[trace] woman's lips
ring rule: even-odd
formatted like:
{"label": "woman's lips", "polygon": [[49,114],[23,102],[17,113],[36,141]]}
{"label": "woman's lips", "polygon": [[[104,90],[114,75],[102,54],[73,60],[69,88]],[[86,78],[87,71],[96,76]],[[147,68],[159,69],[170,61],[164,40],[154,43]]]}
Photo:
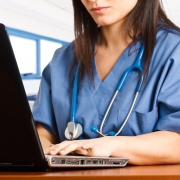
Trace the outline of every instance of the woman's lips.
{"label": "woman's lips", "polygon": [[109,7],[99,7],[95,8],[92,8],[91,11],[97,14],[101,14],[105,12],[108,8]]}

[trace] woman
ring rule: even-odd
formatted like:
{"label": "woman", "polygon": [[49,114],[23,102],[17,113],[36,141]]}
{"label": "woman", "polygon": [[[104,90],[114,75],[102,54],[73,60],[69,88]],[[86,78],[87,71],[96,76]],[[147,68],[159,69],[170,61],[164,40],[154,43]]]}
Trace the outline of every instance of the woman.
{"label": "woman", "polygon": [[[44,70],[40,88],[37,99],[34,105],[33,113],[34,117],[45,154],[56,154],[65,155],[69,153],[75,153],[90,156],[103,156],[124,157],[129,158],[129,163],[137,165],[180,163],[180,74],[180,34],[179,30],[166,16],[161,7],[160,0],[73,0],[75,24],[75,41],[68,45],[57,50],[54,55],[52,60]],[[108,136],[102,137],[97,133],[92,132],[90,128],[93,125],[99,128],[106,110],[124,71],[134,64],[143,46],[145,49],[143,55],[143,72],[144,78],[142,87],[132,112],[128,120],[123,129],[118,136]],[[105,134],[112,131],[116,133],[123,123],[134,97],[135,90],[141,75],[138,71],[133,71],[128,77],[123,87],[116,97],[104,124],[102,131]],[[75,121],[83,126],[83,133],[77,140],[67,141],[64,132],[70,119],[70,113],[72,109],[71,100],[74,87],[73,82],[77,74],[79,75],[78,82],[78,87],[75,116]]]}

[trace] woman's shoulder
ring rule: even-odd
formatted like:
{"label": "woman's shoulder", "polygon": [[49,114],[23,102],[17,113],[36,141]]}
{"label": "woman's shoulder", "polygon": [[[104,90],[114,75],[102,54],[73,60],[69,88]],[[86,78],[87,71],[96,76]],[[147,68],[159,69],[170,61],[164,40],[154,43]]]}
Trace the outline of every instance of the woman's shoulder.
{"label": "woman's shoulder", "polygon": [[156,37],[156,44],[154,50],[154,54],[155,56],[160,58],[160,57],[164,59],[165,62],[170,57],[174,56],[172,57],[179,60],[180,52],[180,30],[174,28],[164,27],[159,30]]}
{"label": "woman's shoulder", "polygon": [[157,34],[157,41],[160,41],[172,45],[170,46],[174,45],[176,46],[176,45],[180,43],[180,29],[176,29],[172,27],[164,27],[160,28]]}
{"label": "woman's shoulder", "polygon": [[55,50],[55,52],[53,56],[53,59],[58,58],[63,58],[64,59],[65,58],[66,59],[73,56],[74,54],[74,42],[75,41],[71,42],[70,43],[59,48]]}
{"label": "woman's shoulder", "polygon": [[50,61],[50,65],[59,65],[59,63],[63,64],[67,64],[71,63],[74,57],[74,43],[72,42],[67,45],[61,46],[63,47],[56,49],[51,62]]}
{"label": "woman's shoulder", "polygon": [[44,70],[45,70],[46,73],[48,68],[49,69],[48,71],[51,75],[52,76],[66,76],[66,75],[74,57],[74,43],[72,42],[67,45],[65,45],[55,50],[54,54],[51,61],[48,64]]}
{"label": "woman's shoulder", "polygon": [[165,64],[171,64],[172,60],[177,64],[179,64],[180,62],[180,58],[179,60],[180,54],[180,32],[179,30],[174,28],[169,28],[165,27],[160,29],[159,30],[156,37],[156,44],[152,55],[151,66],[152,70],[154,70],[158,67],[160,71],[161,71]]}

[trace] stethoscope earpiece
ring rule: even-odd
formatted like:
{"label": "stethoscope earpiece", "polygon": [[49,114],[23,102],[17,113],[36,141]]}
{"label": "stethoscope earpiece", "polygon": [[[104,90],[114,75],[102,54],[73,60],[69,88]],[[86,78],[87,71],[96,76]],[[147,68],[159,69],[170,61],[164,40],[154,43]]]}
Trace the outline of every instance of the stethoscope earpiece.
{"label": "stethoscope earpiece", "polygon": [[91,126],[90,130],[95,133],[97,133],[104,137],[105,135],[100,132],[97,127],[93,126]]}
{"label": "stethoscope earpiece", "polygon": [[[98,129],[97,127],[93,126],[91,126],[90,130],[95,133],[97,133],[101,135],[101,136],[105,136],[107,135],[102,134]],[[114,136],[116,135],[116,133],[112,131],[108,133],[107,136]]]}
{"label": "stethoscope earpiece", "polygon": [[95,133],[97,133],[98,129],[97,127],[93,126],[91,126],[90,130]]}
{"label": "stethoscope earpiece", "polygon": [[108,133],[108,136],[115,136],[116,134],[116,133],[112,131]]}

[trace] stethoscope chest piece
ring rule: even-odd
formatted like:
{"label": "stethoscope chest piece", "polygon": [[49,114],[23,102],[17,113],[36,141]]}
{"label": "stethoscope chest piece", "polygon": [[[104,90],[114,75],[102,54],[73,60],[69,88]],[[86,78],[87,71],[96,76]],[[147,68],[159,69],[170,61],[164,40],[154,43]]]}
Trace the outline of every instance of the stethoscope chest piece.
{"label": "stethoscope chest piece", "polygon": [[65,137],[70,140],[73,140],[78,138],[83,132],[83,130],[81,124],[73,122],[69,122],[65,131]]}

